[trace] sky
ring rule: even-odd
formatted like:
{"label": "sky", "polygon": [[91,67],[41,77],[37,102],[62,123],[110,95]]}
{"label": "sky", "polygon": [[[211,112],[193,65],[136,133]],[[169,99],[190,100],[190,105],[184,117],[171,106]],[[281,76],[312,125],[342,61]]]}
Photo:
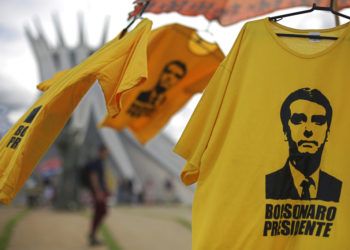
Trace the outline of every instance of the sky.
{"label": "sky", "polygon": [[[25,36],[24,27],[28,27],[35,35],[36,31],[34,23],[39,21],[50,44],[55,45],[57,37],[53,26],[52,15],[58,15],[63,31],[66,43],[70,46],[74,46],[78,42],[77,27],[77,17],[79,12],[83,15],[88,43],[93,47],[97,46],[101,38],[103,24],[106,17],[110,17],[108,40],[112,39],[122,29],[127,25],[127,14],[133,10],[132,0],[40,0],[0,0],[0,106],[5,105],[11,109],[10,118],[12,122],[16,121],[20,116],[32,104],[39,93],[35,87],[40,81],[36,62],[28,41]],[[174,22],[183,24],[197,29],[202,36],[210,41],[216,41],[226,55],[229,51],[238,33],[245,21],[226,27],[222,27],[215,22],[209,23],[204,17],[186,17],[175,13],[158,15],[147,13],[143,16],[153,20],[153,29]],[[313,14],[309,14],[285,19],[280,23],[293,28],[326,28],[334,26],[334,18],[328,14],[317,12]],[[175,142],[181,134],[200,97],[199,93],[179,112],[174,116],[164,130]],[[299,10],[300,7],[269,14],[274,15]],[[208,28],[213,35],[203,32]],[[350,14],[349,10],[345,10],[344,14]]]}

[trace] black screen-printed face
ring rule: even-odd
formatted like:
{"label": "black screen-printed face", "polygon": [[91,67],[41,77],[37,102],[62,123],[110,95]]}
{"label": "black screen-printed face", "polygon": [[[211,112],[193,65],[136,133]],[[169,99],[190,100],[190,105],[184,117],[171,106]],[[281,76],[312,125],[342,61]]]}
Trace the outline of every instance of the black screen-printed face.
{"label": "black screen-printed face", "polygon": [[328,127],[326,115],[326,110],[323,106],[311,101],[303,100],[295,100],[290,106],[291,115],[289,120],[288,125],[290,129],[290,134],[288,139],[292,140],[297,147],[298,152],[301,153],[315,154],[325,142],[327,138],[328,131]]}
{"label": "black screen-printed face", "polygon": [[162,72],[159,79],[159,85],[166,89],[170,89],[173,86],[186,75],[183,68],[176,64],[171,64],[167,66],[166,66]]}
{"label": "black screen-printed face", "polygon": [[[322,154],[326,144],[332,121],[333,111],[331,104],[325,95],[317,89],[303,88],[295,91],[288,95],[282,104],[280,112],[280,116],[284,133],[288,142],[289,154],[287,159],[281,167],[275,171],[270,173],[265,176],[265,183],[266,199],[284,200],[288,199],[297,200],[318,200],[339,202],[341,192],[342,182],[331,174],[322,169]],[[335,167],[331,164],[327,163],[327,167]],[[273,231],[270,235],[276,235]],[[267,215],[266,219],[269,219]]]}

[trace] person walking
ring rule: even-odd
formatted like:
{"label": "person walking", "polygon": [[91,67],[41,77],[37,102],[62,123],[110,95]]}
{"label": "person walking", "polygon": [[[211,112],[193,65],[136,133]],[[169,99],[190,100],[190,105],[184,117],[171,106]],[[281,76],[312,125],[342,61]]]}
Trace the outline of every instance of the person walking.
{"label": "person walking", "polygon": [[104,162],[108,156],[108,151],[106,147],[102,145],[98,150],[98,157],[90,162],[86,165],[89,184],[89,188],[92,197],[94,209],[94,213],[92,218],[89,236],[89,241],[90,245],[100,245],[103,243],[97,239],[97,231],[107,213],[107,199],[110,194],[106,184],[104,173]]}

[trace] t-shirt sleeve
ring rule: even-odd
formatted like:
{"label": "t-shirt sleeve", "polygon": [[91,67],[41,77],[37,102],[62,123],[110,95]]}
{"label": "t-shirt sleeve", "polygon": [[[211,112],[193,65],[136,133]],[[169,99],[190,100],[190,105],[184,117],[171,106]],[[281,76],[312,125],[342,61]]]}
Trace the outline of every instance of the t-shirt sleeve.
{"label": "t-shirt sleeve", "polygon": [[96,169],[94,162],[89,162],[86,166],[86,168],[89,173],[95,171]]}
{"label": "t-shirt sleeve", "polygon": [[47,90],[57,82],[69,72],[69,70],[62,70],[64,71],[60,71],[56,73],[55,73],[53,77],[42,82],[37,85],[37,89],[43,92],[47,91]]}
{"label": "t-shirt sleeve", "polygon": [[130,46],[128,53],[121,58],[109,64],[98,72],[97,77],[105,97],[107,110],[109,116],[113,117],[119,113],[121,108],[121,95],[126,91],[144,82],[148,76],[147,61],[147,46],[151,30],[152,23],[147,20],[147,21],[140,31],[135,29],[133,30],[136,34],[131,34],[129,38],[127,33],[123,39],[128,39],[123,42],[127,45],[133,43],[133,46]]}
{"label": "t-shirt sleeve", "polygon": [[101,162],[99,160],[95,160],[91,162],[89,162],[86,166],[86,168],[90,175],[92,173],[97,173],[99,169],[101,166]]}
{"label": "t-shirt sleeve", "polygon": [[205,89],[203,95],[189,121],[180,139],[174,148],[174,152],[187,160],[187,161],[181,173],[181,179],[184,184],[189,185],[197,182],[200,172],[202,156],[206,149],[209,142],[216,123],[217,118],[219,115],[228,84],[229,84],[231,72],[238,54],[245,27],[243,27],[234,45],[226,59],[221,63]]}

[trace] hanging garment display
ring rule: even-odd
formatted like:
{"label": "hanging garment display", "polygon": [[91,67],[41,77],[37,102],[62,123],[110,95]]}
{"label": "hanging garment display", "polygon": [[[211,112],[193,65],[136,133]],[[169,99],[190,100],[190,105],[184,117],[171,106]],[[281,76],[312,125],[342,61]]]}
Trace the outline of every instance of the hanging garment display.
{"label": "hanging garment display", "polygon": [[[231,51],[215,73],[206,89],[174,151],[188,161],[180,175],[185,184],[197,183],[193,207],[193,250],[212,249],[347,249],[350,243],[348,235],[350,228],[348,221],[350,204],[350,184],[349,163],[350,117],[347,109],[350,105],[348,77],[349,66],[348,61],[350,36],[349,23],[334,28],[317,30],[302,30],[289,28],[265,19],[245,23]],[[335,37],[335,40],[295,37],[280,37],[276,33],[303,34],[317,34],[326,37]]]}
{"label": "hanging garment display", "polygon": [[22,186],[32,172],[34,167],[60,132],[81,99],[97,79],[104,94],[108,115],[115,116],[119,111],[119,100],[122,93],[145,80],[147,76],[147,45],[152,24],[150,20],[144,19],[136,28],[121,39],[117,38],[108,43],[83,62],[73,68],[54,77],[55,82],[47,81],[40,85],[40,89],[47,89],[44,93],[7,133],[0,143],[0,202],[9,203]]}
{"label": "hanging garment display", "polygon": [[203,90],[219,64],[225,57],[216,43],[209,43],[200,38],[194,29],[177,24],[173,24],[165,26],[153,31],[151,35],[148,47],[148,79],[144,84],[129,91],[123,96],[122,103],[122,109],[120,115],[114,118],[108,117],[102,122],[102,126],[108,126],[120,130],[127,126],[141,143],[145,143],[157,134],[177,111],[182,108],[193,95]]}

